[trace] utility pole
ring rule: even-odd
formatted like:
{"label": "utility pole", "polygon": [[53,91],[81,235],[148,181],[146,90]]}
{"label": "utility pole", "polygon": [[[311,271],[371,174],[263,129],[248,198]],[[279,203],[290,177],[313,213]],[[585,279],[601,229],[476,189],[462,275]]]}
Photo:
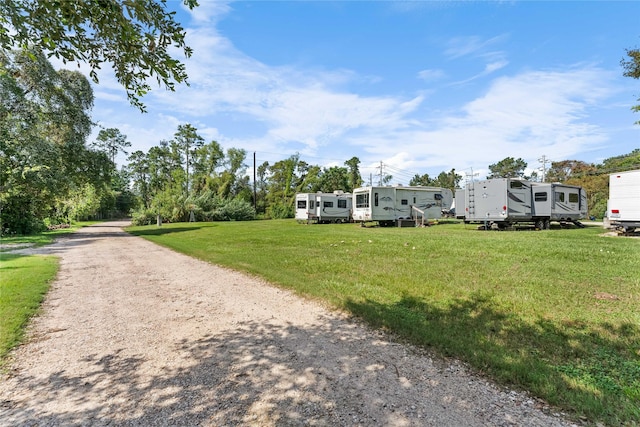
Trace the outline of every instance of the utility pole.
{"label": "utility pole", "polygon": [[380,161],[380,165],[379,167],[380,171],[379,176],[379,185],[382,186],[383,176],[383,163],[384,162]]}
{"label": "utility pole", "polygon": [[256,153],[254,150],[253,157],[253,180],[254,200],[254,209],[257,213],[257,200],[256,179]]}
{"label": "utility pole", "polygon": [[465,173],[466,178],[467,182],[472,182],[474,181],[474,177],[480,175],[477,173],[473,174],[473,168],[470,168],[471,172],[469,173]]}
{"label": "utility pole", "polygon": [[546,164],[550,162],[550,160],[545,156],[547,155],[542,155],[542,157],[537,160],[541,163],[542,163],[542,182],[545,182],[546,170]]}

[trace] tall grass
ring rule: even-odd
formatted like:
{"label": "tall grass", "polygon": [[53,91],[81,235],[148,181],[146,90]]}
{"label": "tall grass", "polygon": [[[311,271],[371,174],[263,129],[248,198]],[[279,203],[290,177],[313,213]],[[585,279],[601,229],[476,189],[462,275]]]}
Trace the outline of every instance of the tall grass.
{"label": "tall grass", "polygon": [[286,220],[276,221],[180,224],[132,228],[128,231],[195,257],[264,277],[271,282],[348,311],[376,326],[390,330],[414,343],[437,349],[441,354],[460,358],[502,383],[526,389],[569,412],[613,425],[640,423],[640,242],[636,239],[601,237],[602,228],[558,229],[547,231],[483,232],[462,224],[444,224],[428,228],[362,228],[355,225],[302,225]]}

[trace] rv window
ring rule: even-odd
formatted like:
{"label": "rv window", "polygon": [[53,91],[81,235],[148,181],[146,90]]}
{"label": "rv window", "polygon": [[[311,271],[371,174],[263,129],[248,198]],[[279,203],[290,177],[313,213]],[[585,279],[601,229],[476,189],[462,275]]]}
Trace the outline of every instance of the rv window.
{"label": "rv window", "polygon": [[340,199],[342,200],[338,200],[338,208],[347,208],[347,200],[345,199]]}
{"label": "rv window", "polygon": [[309,209],[315,209],[315,201],[313,200],[312,199],[309,203]]}
{"label": "rv window", "polygon": [[548,196],[546,192],[536,192],[534,195],[534,199],[536,202],[547,201],[547,196]]}
{"label": "rv window", "polygon": [[564,193],[558,192],[556,193],[555,194],[555,201],[558,202],[564,202],[565,200]]}
{"label": "rv window", "polygon": [[523,187],[523,183],[520,181],[511,181],[510,184],[510,188],[515,189],[521,188]]}
{"label": "rv window", "polygon": [[374,206],[378,206],[379,205],[378,194],[379,193],[374,193]]}
{"label": "rv window", "polygon": [[297,208],[300,209],[306,209],[306,201],[304,200],[299,200],[297,203]]}
{"label": "rv window", "polygon": [[369,208],[369,194],[367,193],[365,194],[360,194],[356,195],[356,208]]}
{"label": "rv window", "polygon": [[416,204],[416,197],[413,197],[413,203]]}
{"label": "rv window", "polygon": [[408,205],[408,200],[406,199],[402,199],[401,201],[401,205]]}
{"label": "rv window", "polygon": [[579,198],[578,193],[569,193],[569,202],[572,203],[577,203],[579,202]]}
{"label": "rv window", "polygon": [[438,193],[434,194],[434,199],[437,200],[442,200],[443,198],[442,194]]}
{"label": "rv window", "polygon": [[326,208],[332,208],[333,206],[333,202],[324,201],[323,203],[323,207]]}

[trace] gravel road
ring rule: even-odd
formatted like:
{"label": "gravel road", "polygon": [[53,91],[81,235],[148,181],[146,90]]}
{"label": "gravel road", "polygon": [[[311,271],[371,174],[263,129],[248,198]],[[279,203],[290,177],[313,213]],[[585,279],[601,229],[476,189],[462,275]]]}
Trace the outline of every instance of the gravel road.
{"label": "gravel road", "polygon": [[0,379],[0,426],[360,426],[569,426],[574,425],[540,401],[522,393],[506,390],[475,374],[459,362],[440,359],[423,350],[402,344],[380,331],[374,331],[348,317],[246,275],[195,260],[121,231],[126,222],[108,222],[84,228],[49,246],[26,252],[54,254],[61,258],[61,268],[39,315],[32,322],[27,343],[14,350],[9,368]]}

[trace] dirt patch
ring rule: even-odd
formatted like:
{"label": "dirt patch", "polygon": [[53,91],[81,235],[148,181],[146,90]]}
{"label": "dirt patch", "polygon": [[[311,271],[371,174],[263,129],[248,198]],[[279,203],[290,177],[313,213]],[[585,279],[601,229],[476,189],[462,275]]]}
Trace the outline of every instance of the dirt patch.
{"label": "dirt patch", "polygon": [[573,425],[540,401],[522,393],[503,389],[476,375],[459,362],[442,360],[420,349],[398,343],[389,336],[262,281],[181,255],[122,232],[123,221],[86,227],[59,242],[36,251],[61,256],[61,270],[45,302],[43,312],[31,325],[29,342],[14,351],[9,373],[0,380],[0,426],[134,425],[383,426],[562,426]]}
{"label": "dirt patch", "polygon": [[619,300],[620,298],[616,295],[604,292],[596,292],[593,297],[599,300]]}

